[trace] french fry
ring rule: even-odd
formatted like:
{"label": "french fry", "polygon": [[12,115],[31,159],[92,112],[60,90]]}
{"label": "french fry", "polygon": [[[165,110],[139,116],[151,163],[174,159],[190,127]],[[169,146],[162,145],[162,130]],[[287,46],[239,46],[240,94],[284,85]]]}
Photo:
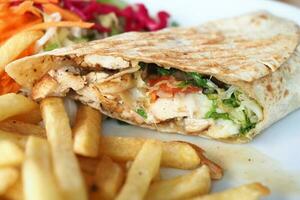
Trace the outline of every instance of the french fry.
{"label": "french fry", "polygon": [[250,184],[244,185],[234,188],[230,189],[220,192],[206,195],[197,197],[190,199],[191,200],[228,200],[226,199],[235,200],[257,200],[261,197],[268,195],[271,191],[266,187],[259,183],[252,183]]}
{"label": "french fry", "polygon": [[15,184],[7,190],[3,196],[5,198],[11,200],[24,200],[23,191],[23,186],[22,182],[21,177],[19,177]]}
{"label": "french fry", "polygon": [[11,187],[15,184],[19,176],[19,171],[16,169],[12,167],[2,167],[4,168],[0,168],[0,196],[1,196]]}
{"label": "french fry", "polygon": [[129,170],[125,183],[120,192],[116,198],[116,200],[129,200],[127,199],[136,200],[142,200],[146,194],[151,181],[158,172],[162,155],[162,146],[159,142],[151,140],[147,140],[143,145],[141,149],[134,160]]}
{"label": "french fry", "polygon": [[[83,176],[84,178],[85,184],[89,191],[94,191],[92,190],[97,189],[94,184],[94,180],[95,176],[94,178],[95,175],[93,175],[83,172]],[[91,199],[90,196],[91,196],[89,193],[89,199]]]}
{"label": "french fry", "polygon": [[155,182],[150,186],[145,199],[148,200],[172,200],[185,199],[193,197],[197,195],[201,195],[206,194],[209,192],[211,185],[211,181],[209,173],[209,168],[204,165],[203,166],[186,175],[176,177],[171,179],[159,181]]}
{"label": "french fry", "polygon": [[153,177],[152,182],[160,181],[161,179],[161,174],[159,170],[156,175]]}
{"label": "french fry", "polygon": [[188,144],[194,148],[194,149],[197,153],[201,161],[201,164],[206,165],[208,166],[210,170],[210,174],[212,179],[217,179],[215,180],[221,179],[223,175],[223,171],[221,167],[217,164],[205,157],[207,156],[204,155],[205,151],[203,149],[196,145],[191,143],[181,141],[179,142]]}
{"label": "french fry", "polygon": [[[93,190],[97,189],[94,182],[95,182],[96,170],[97,170],[96,166],[98,165],[99,161],[98,159],[90,158],[81,156],[77,156],[77,158],[79,162],[80,168],[83,174],[84,179],[87,187],[89,189],[90,193],[93,192],[98,192]],[[91,196],[91,194],[88,195]]]}
{"label": "french fry", "polygon": [[13,116],[26,113],[36,108],[38,108],[38,104],[22,95],[18,94],[10,93],[9,94],[1,95],[0,98],[0,111],[1,109],[0,116],[0,121],[4,120]]}
{"label": "french fry", "polygon": [[29,111],[26,113],[14,116],[8,119],[20,121],[27,123],[36,124],[42,120],[42,117],[40,112],[40,108],[38,107],[34,108],[33,110]]}
{"label": "french fry", "polygon": [[[134,159],[138,152],[141,148],[144,143],[147,139],[127,137],[106,136],[102,136],[100,142],[100,147],[99,147],[101,155],[106,155],[112,158],[117,161],[126,162]],[[183,169],[193,169],[200,165],[200,160],[195,149],[188,144],[183,143],[179,142],[162,142],[163,149],[162,158],[162,165],[168,167]],[[24,143],[27,139],[19,135],[18,134],[18,139],[10,134],[6,134],[6,138],[10,138],[14,141],[20,140],[22,141],[18,143]],[[178,157],[185,152],[189,155]],[[38,135],[42,136],[43,132],[41,131]],[[1,138],[1,129],[0,131],[0,140]]]}
{"label": "french fry", "polygon": [[25,135],[32,135],[41,137],[45,137],[46,135],[45,129],[37,125],[26,123],[21,121],[13,120],[9,120],[10,119],[0,122],[0,129],[9,132],[14,132],[19,133]]}
{"label": "french fry", "polygon": [[0,141],[10,141],[18,145],[19,147],[24,148],[25,148],[25,143],[26,145],[27,139],[29,137],[20,134],[8,132],[0,130]]}
{"label": "french fry", "polygon": [[0,167],[11,166],[17,166],[22,164],[24,158],[24,154],[21,148],[16,144],[11,141],[7,140],[4,140],[0,141]]}
{"label": "french fry", "polygon": [[29,47],[32,43],[36,41],[41,37],[43,36],[43,32],[34,30],[35,31],[23,31],[15,35],[6,41],[0,48],[0,56],[1,54],[0,61],[0,71],[3,70],[6,65],[17,58],[21,53]]}
{"label": "french fry", "polygon": [[96,166],[98,165],[99,161],[98,159],[90,158],[89,157],[77,156],[77,159],[79,163],[81,171],[83,175],[87,188],[89,189],[93,188],[94,184],[94,181],[96,173]]}
{"label": "french fry", "polygon": [[74,143],[73,148],[75,153],[85,156],[90,157],[96,157],[98,156],[99,148],[100,134],[101,126],[101,116],[100,112],[88,106],[84,105],[80,105],[77,113],[76,120],[73,130],[74,139]]}
{"label": "french fry", "polygon": [[[184,143],[178,142],[164,142],[156,141],[161,143],[162,147],[162,160],[161,162],[162,166],[183,169],[193,169],[200,165],[200,159],[195,150],[189,145]],[[120,161],[126,161],[133,160],[140,150],[147,139],[139,138],[121,137],[109,136],[102,136],[100,142],[100,154],[109,156],[115,160]]]}
{"label": "french fry", "polygon": [[[161,180],[161,174],[159,170],[156,175],[153,177],[152,182],[158,181]],[[128,172],[133,162],[134,161],[130,161],[126,162],[125,166],[126,170],[126,172]]]}
{"label": "french fry", "polygon": [[98,200],[96,199],[109,200],[113,199],[116,197],[117,193],[121,187],[125,178],[125,174],[124,171],[120,165],[114,162],[108,157],[104,156],[99,162],[96,173],[94,187],[92,188],[96,187],[96,190],[92,190],[90,194],[91,194],[91,199]]}
{"label": "french fry", "polygon": [[48,142],[44,139],[32,136],[30,136],[26,145],[26,158],[24,162],[22,170],[23,186],[24,195],[26,200],[41,200],[39,199],[48,200],[61,200],[63,199],[61,195],[57,185],[56,186],[54,175],[52,171],[50,156],[50,148]]}
{"label": "french fry", "polygon": [[72,148],[73,143],[72,140],[72,135],[68,117],[66,112],[64,106],[62,99],[53,97],[42,100],[41,105],[41,109],[42,115],[45,125],[47,136],[51,147],[54,170],[59,186],[62,192],[65,199],[80,200],[87,199],[87,192],[84,184],[84,180],[80,170],[78,162]]}
{"label": "french fry", "polygon": [[77,156],[77,160],[78,159],[81,171],[87,174],[94,176],[96,173],[96,166],[98,165],[99,161],[99,159],[90,158],[81,156]]}

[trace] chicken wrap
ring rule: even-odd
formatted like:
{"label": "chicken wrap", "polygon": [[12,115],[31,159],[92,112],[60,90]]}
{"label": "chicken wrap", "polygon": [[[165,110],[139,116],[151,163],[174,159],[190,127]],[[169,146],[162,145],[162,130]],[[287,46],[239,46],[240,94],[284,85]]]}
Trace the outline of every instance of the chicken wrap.
{"label": "chicken wrap", "polygon": [[183,28],[170,28],[155,32],[130,32],[104,39],[76,45],[20,59],[6,66],[6,72],[24,88],[28,90],[33,99],[39,100],[48,96],[67,96],[100,110],[108,116],[139,126],[154,129],[163,132],[179,133],[238,143],[250,141],[258,133],[300,106],[299,88],[300,82],[300,70],[299,27],[294,22],[278,17],[266,12],[256,12],[233,18],[211,21],[197,27]]}

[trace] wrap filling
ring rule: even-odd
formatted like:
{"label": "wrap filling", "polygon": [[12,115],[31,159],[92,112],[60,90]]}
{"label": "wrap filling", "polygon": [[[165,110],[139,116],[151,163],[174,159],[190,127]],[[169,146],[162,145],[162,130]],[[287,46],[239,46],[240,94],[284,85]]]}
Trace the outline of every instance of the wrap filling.
{"label": "wrap filling", "polygon": [[[101,107],[105,111],[118,118],[138,124],[143,124],[155,127],[166,125],[175,127],[182,132],[196,135],[203,134],[213,138],[223,138],[244,137],[251,133],[251,130],[255,127],[257,123],[263,120],[263,111],[261,106],[254,99],[249,97],[238,88],[224,83],[211,76],[204,75],[194,72],[186,72],[173,68],[164,68],[152,63],[146,63],[142,62],[136,63],[136,67],[130,68],[135,70],[128,70],[129,64],[123,60],[114,60],[114,64],[110,64],[109,59],[106,58],[102,60],[101,66],[106,66],[98,70],[80,67],[75,67],[71,66],[49,71],[34,87],[32,96],[36,99],[51,95],[58,96],[63,96],[67,95],[97,108]],[[47,81],[46,87],[42,82]],[[121,75],[113,77],[115,73]]]}

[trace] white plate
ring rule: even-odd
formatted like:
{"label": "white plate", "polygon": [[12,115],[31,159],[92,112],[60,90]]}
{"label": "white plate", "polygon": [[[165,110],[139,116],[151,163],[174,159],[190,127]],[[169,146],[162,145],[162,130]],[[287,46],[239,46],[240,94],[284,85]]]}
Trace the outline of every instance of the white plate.
{"label": "white plate", "polygon": [[[185,140],[196,144],[202,147],[207,151],[207,155],[218,163],[224,168],[225,174],[224,178],[220,181],[215,182],[213,186],[213,191],[219,191],[226,188],[255,181],[259,181],[270,187],[272,195],[265,199],[280,200],[300,200],[300,149],[300,109],[276,123],[257,137],[251,143],[242,145],[230,145],[191,136],[185,136],[174,134],[163,134],[145,129],[129,126],[123,126],[119,125],[114,121],[107,121],[104,125],[104,134],[120,135],[125,136],[134,136],[159,138],[163,140]],[[290,6],[273,1],[255,0],[210,0],[208,1],[196,0],[129,0],[129,2],[144,2],[152,13],[162,9],[167,10],[171,15],[175,21],[184,26],[198,25],[208,20],[238,15],[246,12],[260,10],[268,10],[274,14],[288,18],[300,23],[300,10]],[[164,170],[163,176],[171,176],[178,175],[179,171],[170,171]]]}

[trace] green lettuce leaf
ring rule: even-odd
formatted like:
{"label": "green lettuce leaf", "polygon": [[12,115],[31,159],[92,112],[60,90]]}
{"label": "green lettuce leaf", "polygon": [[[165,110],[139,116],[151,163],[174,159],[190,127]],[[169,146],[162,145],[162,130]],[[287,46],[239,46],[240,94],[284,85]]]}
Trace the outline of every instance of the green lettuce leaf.
{"label": "green lettuce leaf", "polygon": [[147,115],[146,111],[142,108],[138,108],[136,111],[136,113],[137,113],[142,117],[145,119],[147,119]]}
{"label": "green lettuce leaf", "polygon": [[114,5],[120,8],[122,8],[126,7],[127,3],[125,1],[121,0],[97,0],[97,2],[109,4]]}

